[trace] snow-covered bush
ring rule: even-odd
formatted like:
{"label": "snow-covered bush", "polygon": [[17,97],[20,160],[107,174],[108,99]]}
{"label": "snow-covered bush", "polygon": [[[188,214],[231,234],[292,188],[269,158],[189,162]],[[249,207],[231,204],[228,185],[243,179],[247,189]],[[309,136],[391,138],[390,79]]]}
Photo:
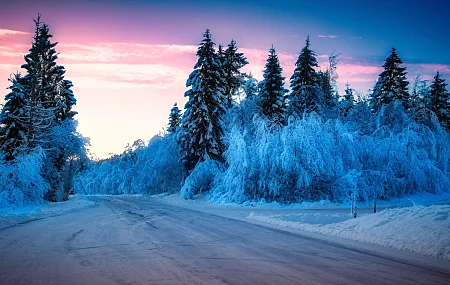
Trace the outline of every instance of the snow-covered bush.
{"label": "snow-covered bush", "polygon": [[16,208],[30,205],[34,205],[42,203],[44,194],[51,188],[41,175],[41,169],[43,164],[44,154],[43,149],[37,148],[29,154],[25,154],[18,156],[15,160],[8,162],[1,160],[0,167],[0,208]]}
{"label": "snow-covered bush", "polygon": [[192,199],[194,195],[201,192],[205,192],[210,190],[213,181],[216,175],[220,174],[223,170],[223,166],[217,161],[213,160],[207,160],[197,164],[196,166],[187,178],[181,190],[181,197],[185,199]]}
{"label": "snow-covered bush", "polygon": [[[434,126],[434,130],[410,120],[405,113],[401,104],[394,103],[383,107],[377,116],[369,115],[362,105],[360,109],[360,121],[347,122],[344,126],[338,119],[325,121],[319,116],[313,113],[301,119],[291,119],[288,125],[280,129],[272,129],[266,121],[259,119],[253,123],[256,127],[253,135],[248,135],[248,128],[233,127],[226,135],[227,149],[225,156],[228,168],[216,177],[210,197],[217,202],[234,202],[241,203],[254,197],[256,191],[256,198],[287,203],[297,201],[308,201],[326,199],[337,201],[347,200],[353,191],[357,190],[360,200],[370,200],[374,198],[388,199],[411,193],[424,192],[440,193],[450,191],[449,167],[450,141],[448,133],[438,126]],[[349,116],[358,117],[358,108]],[[363,121],[369,122],[364,126]]]}
{"label": "snow-covered bush", "polygon": [[168,135],[164,137],[155,136],[146,147],[141,145],[126,151],[122,155],[103,161],[92,163],[87,170],[81,173],[75,179],[74,186],[76,193],[93,194],[133,194],[137,193],[146,194],[153,194],[165,192],[174,192],[180,190],[182,178],[182,166],[179,159],[178,147],[173,135]]}

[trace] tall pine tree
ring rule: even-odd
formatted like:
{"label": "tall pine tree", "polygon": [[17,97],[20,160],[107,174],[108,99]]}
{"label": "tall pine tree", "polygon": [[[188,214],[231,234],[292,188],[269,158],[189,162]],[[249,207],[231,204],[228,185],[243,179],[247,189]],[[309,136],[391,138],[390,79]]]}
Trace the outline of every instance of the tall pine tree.
{"label": "tall pine tree", "polygon": [[339,107],[341,116],[346,117],[351,109],[354,107],[355,101],[354,97],[353,90],[354,89],[350,88],[350,84],[347,82],[346,86],[345,93],[342,99],[339,103]]}
{"label": "tall pine tree", "polygon": [[291,92],[289,95],[289,115],[297,115],[301,116],[304,111],[308,113],[314,111],[319,113],[321,108],[323,105],[324,97],[323,92],[321,89],[322,78],[314,69],[319,66],[316,59],[316,55],[310,48],[310,41],[308,35],[305,46],[302,50],[295,64],[294,72],[290,79]]}
{"label": "tall pine tree", "polygon": [[277,55],[275,49],[272,47],[269,51],[269,55],[265,65],[265,69],[263,73],[264,80],[260,83],[260,89],[258,101],[262,114],[266,116],[270,121],[277,125],[281,125],[285,123],[286,109],[286,93],[287,91],[284,87],[284,83],[285,77],[282,76],[282,69]]}
{"label": "tall pine tree", "polygon": [[395,48],[392,48],[390,55],[386,58],[383,66],[384,70],[380,74],[376,85],[375,85],[371,99],[371,108],[373,112],[377,113],[384,104],[389,104],[396,100],[400,100],[405,110],[409,110],[411,107],[410,97],[408,91],[408,82],[406,76],[406,68],[399,66],[404,63],[399,57]]}
{"label": "tall pine tree", "polygon": [[[42,23],[38,14],[35,24],[35,31],[32,44],[28,54],[24,56],[25,62],[21,67],[27,71],[24,77],[16,76],[12,81],[11,93],[5,98],[8,108],[2,111],[0,138],[1,148],[9,159],[21,152],[29,150],[38,146],[45,150],[46,156],[43,172],[43,176],[51,186],[51,191],[45,195],[46,200],[59,201],[67,199],[68,191],[64,192],[62,183],[61,174],[69,157],[76,157],[75,150],[68,145],[79,145],[82,150],[85,142],[76,132],[76,123],[72,122],[62,124],[68,119],[72,119],[76,112],[71,110],[76,101],[71,89],[72,83],[68,80],[64,79],[65,71],[64,67],[57,65],[56,61],[58,57],[55,48],[58,43],[51,43],[51,35],[47,24]],[[13,128],[22,130],[17,133]]]}
{"label": "tall pine tree", "polygon": [[446,87],[448,85],[445,81],[441,76],[439,72],[437,72],[430,87],[430,106],[431,110],[435,113],[440,123],[446,128],[450,129],[450,95]]}
{"label": "tall pine tree", "polygon": [[[227,99],[228,108],[232,106],[233,96],[237,93],[244,83],[244,74],[241,73],[240,69],[245,66],[248,62],[243,53],[237,52],[238,49],[234,40],[232,40],[223,54],[222,61],[223,59],[222,67],[224,74],[225,83],[224,90],[224,94]],[[221,53],[219,47],[219,56]]]}
{"label": "tall pine tree", "polygon": [[181,159],[187,171],[191,171],[197,163],[208,159],[221,160],[224,149],[222,140],[223,132],[223,127],[222,118],[226,111],[226,97],[222,94],[224,93],[223,86],[225,85],[221,71],[221,65],[218,55],[214,49],[215,43],[212,41],[210,32],[208,28],[203,35],[204,38],[197,51],[198,60],[194,67],[194,71],[190,75],[185,86],[192,88],[184,93],[188,98],[182,120],[182,134],[179,141],[182,155]]}
{"label": "tall pine tree", "polygon": [[26,102],[23,83],[24,81],[20,74],[14,74],[9,80],[12,84],[8,89],[12,90],[5,97],[5,102],[0,115],[0,149],[7,160],[10,160],[17,156],[20,149],[26,144],[27,138],[26,139],[27,133],[28,122],[23,118],[27,115],[25,106]]}

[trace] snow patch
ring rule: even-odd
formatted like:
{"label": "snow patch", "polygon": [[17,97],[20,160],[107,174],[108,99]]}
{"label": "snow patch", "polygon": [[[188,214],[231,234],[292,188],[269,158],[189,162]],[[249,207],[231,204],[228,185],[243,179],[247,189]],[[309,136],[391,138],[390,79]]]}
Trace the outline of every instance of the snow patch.
{"label": "snow patch", "polygon": [[53,203],[48,202],[37,206],[31,206],[14,209],[0,209],[0,230],[3,229],[31,221],[64,214],[70,212],[94,206],[97,204],[95,197],[87,196],[80,196],[76,195],[70,197],[69,201]]}
{"label": "snow patch", "polygon": [[367,214],[352,220],[351,214],[335,214],[317,213],[313,214],[307,213],[283,215],[264,215],[252,213],[246,218],[293,229],[335,236],[358,241],[434,257],[450,261],[450,221],[449,217],[450,211],[450,205],[433,205],[431,206],[417,206],[401,208],[387,209],[374,214]]}

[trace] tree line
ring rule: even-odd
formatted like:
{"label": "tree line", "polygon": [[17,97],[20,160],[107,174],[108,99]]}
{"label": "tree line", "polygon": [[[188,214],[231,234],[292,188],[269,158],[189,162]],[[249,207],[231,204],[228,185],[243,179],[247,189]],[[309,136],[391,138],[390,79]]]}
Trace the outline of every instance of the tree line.
{"label": "tree line", "polygon": [[206,30],[197,51],[197,61],[186,83],[187,90],[184,95],[188,98],[183,111],[175,103],[170,112],[167,133],[155,136],[146,147],[138,142],[120,155],[92,164],[76,178],[76,188],[79,193],[126,194],[138,193],[147,194],[180,192],[183,198],[192,198],[196,193],[205,192],[212,201],[245,203],[252,199],[287,203],[327,199],[340,202],[353,198],[364,201],[393,198],[420,192],[442,193],[450,190],[450,142],[448,130],[449,124],[449,95],[441,75],[437,73],[431,85],[417,76],[410,92],[403,63],[395,49],[391,50],[372,92],[366,96],[359,95],[347,84],[344,94],[340,95],[336,87],[338,55],[330,55],[328,68],[320,70],[308,36],[300,52],[287,89],[278,57],[273,46],[269,49],[262,80],[258,82],[252,75],[240,71],[248,62],[233,39],[227,46],[215,46],[210,31]]}
{"label": "tree line", "polygon": [[450,128],[450,96],[446,88],[447,85],[438,70],[431,85],[427,87],[425,82],[417,78],[411,94],[408,89],[408,85],[406,68],[402,66],[403,62],[394,47],[384,62],[383,69],[368,99],[356,98],[353,90],[348,83],[344,95],[340,96],[336,87],[336,75],[337,55],[330,55],[330,67],[324,71],[317,70],[319,66],[315,54],[311,49],[309,36],[295,63],[295,68],[289,82],[290,90],[285,89],[285,80],[274,46],[270,48],[263,75],[264,79],[259,83],[251,76],[240,71],[248,63],[244,55],[239,52],[234,39],[224,51],[222,45],[215,50],[210,31],[206,30],[197,52],[198,60],[185,85],[191,88],[184,94],[188,99],[182,117],[176,103],[171,111],[168,130],[169,133],[177,133],[182,161],[188,174],[198,163],[210,159],[222,161],[225,148],[223,144],[224,126],[224,114],[238,104],[232,100],[243,93],[246,101],[254,101],[256,108],[253,115],[257,115],[267,119],[271,124],[280,128],[287,125],[289,120],[301,119],[313,112],[327,119],[345,119],[355,105],[365,105],[374,114],[378,114],[384,106],[400,101],[407,115],[421,123],[435,115],[444,128]]}

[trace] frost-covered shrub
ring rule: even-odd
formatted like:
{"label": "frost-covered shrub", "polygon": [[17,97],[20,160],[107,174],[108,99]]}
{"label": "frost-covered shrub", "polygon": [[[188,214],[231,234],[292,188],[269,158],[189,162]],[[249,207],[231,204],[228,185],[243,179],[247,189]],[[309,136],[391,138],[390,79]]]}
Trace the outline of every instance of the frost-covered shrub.
{"label": "frost-covered shrub", "polygon": [[182,166],[179,160],[178,146],[172,134],[164,137],[157,136],[152,139],[146,147],[141,145],[125,152],[120,156],[103,161],[91,164],[88,169],[76,177],[74,184],[75,191],[78,193],[91,194],[133,194],[137,193],[146,194],[153,194],[165,192],[172,192],[179,191],[182,179]]}
{"label": "frost-covered shrub", "polygon": [[19,156],[14,160],[10,162],[2,161],[0,165],[0,208],[16,208],[30,205],[34,205],[42,203],[44,194],[51,188],[41,175],[41,169],[43,164],[44,152],[39,148],[33,151],[29,154],[24,154]]}
{"label": "frost-covered shrub", "polygon": [[[448,170],[450,150],[449,134],[438,125],[432,130],[426,125],[418,124],[408,118],[401,104],[395,103],[384,107],[377,116],[369,115],[364,105],[360,106],[360,121],[349,121],[344,125],[338,120],[325,121],[319,116],[313,113],[301,119],[291,119],[288,125],[280,129],[271,129],[269,124],[261,119],[253,123],[256,127],[253,134],[248,135],[248,128],[234,127],[226,135],[227,149],[225,156],[228,168],[216,177],[210,197],[217,202],[236,202],[241,203],[254,197],[268,201],[277,201],[285,203],[326,199],[339,202],[347,199],[356,190],[361,200],[388,199],[411,193],[424,192],[441,193],[450,191],[450,183]],[[349,116],[358,117],[358,108]],[[364,125],[365,120],[371,126]]]}
{"label": "frost-covered shrub", "polygon": [[199,162],[187,178],[181,190],[181,197],[185,199],[192,199],[195,194],[203,192],[209,191],[212,183],[216,175],[217,175],[223,171],[223,167],[220,162],[213,160],[205,160],[207,161]]}

